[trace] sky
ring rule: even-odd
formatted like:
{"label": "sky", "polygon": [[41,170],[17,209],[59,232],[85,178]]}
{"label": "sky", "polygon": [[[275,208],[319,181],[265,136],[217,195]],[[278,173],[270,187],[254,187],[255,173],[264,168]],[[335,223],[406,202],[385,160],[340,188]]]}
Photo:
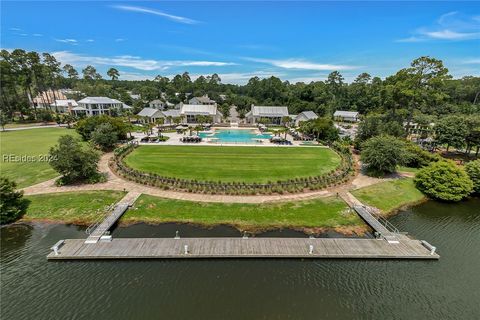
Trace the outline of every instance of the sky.
{"label": "sky", "polygon": [[384,78],[405,67],[415,58],[428,55],[442,60],[455,78],[471,75],[480,76],[480,2],[290,2],[218,1],[214,2],[98,1],[1,1],[1,29],[0,48],[9,50],[17,48],[51,53],[64,64],[72,64],[79,72],[87,65],[93,65],[104,77],[109,67],[118,68],[122,80],[153,79],[156,75],[171,76],[188,71],[194,80],[197,76],[218,73],[223,83],[244,84],[253,76],[263,77],[276,76],[291,82],[324,80],[334,69],[340,71],[347,82],[353,81],[358,74],[365,72]]}

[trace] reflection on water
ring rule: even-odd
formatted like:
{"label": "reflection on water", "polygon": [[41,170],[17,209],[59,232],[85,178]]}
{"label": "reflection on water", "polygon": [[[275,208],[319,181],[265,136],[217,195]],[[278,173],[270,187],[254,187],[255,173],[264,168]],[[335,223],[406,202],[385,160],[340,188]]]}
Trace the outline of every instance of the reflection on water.
{"label": "reflection on water", "polygon": [[[408,231],[417,238],[427,240],[437,246],[441,257],[440,261],[326,260],[274,260],[262,259],[230,260],[205,260],[93,261],[47,262],[46,257],[50,246],[61,238],[85,238],[84,227],[40,224],[11,226],[1,229],[1,305],[2,319],[263,319],[479,319],[480,283],[479,269],[480,263],[480,199],[456,204],[448,204],[429,202],[405,211],[390,220],[403,231]],[[154,226],[137,225],[114,230],[115,237],[173,236],[178,229],[183,236],[241,236],[237,230],[226,227],[207,230],[185,225],[171,225],[160,228]],[[285,234],[298,236],[285,229]]]}

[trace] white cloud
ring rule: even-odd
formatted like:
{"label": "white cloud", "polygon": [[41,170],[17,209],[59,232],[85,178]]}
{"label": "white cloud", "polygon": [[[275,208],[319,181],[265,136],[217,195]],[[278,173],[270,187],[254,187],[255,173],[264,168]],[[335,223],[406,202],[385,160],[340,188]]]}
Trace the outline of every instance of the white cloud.
{"label": "white cloud", "polygon": [[34,33],[33,36],[38,37],[42,37],[43,35],[44,34]]}
{"label": "white cloud", "polygon": [[92,39],[87,39],[86,42],[94,42],[94,40]]}
{"label": "white cloud", "polygon": [[119,69],[120,77],[123,80],[138,80],[136,81],[145,80],[152,80],[156,77],[155,76],[147,75],[139,73],[129,72],[124,71]]}
{"label": "white cloud", "polygon": [[350,70],[358,68],[358,66],[344,65],[324,64],[316,63],[300,59],[286,59],[282,60],[282,59],[277,60],[273,59],[246,58],[245,59],[250,61],[269,64],[278,67],[286,69],[311,70],[319,71],[332,70],[339,70],[337,71],[346,70]]}
{"label": "white cloud", "polygon": [[425,35],[433,39],[448,40],[461,40],[478,39],[480,36],[480,32],[456,32],[451,30],[445,29],[445,30],[426,32],[422,33]]}
{"label": "white cloud", "polygon": [[27,36],[29,35],[25,33],[21,33],[18,35],[23,36]]}
{"label": "white cloud", "polygon": [[468,59],[461,62],[464,64],[480,64],[480,58],[474,58],[472,59]]}
{"label": "white cloud", "polygon": [[477,16],[472,16],[464,15],[456,11],[452,11],[440,16],[432,26],[419,28],[413,32],[411,36],[403,39],[396,40],[396,42],[422,42],[435,40],[440,41],[462,41],[480,39],[480,21]]}
{"label": "white cloud", "polygon": [[414,36],[412,36],[407,38],[395,40],[395,42],[403,42],[407,43],[412,42],[422,42],[426,40],[423,38],[418,37]]}
{"label": "white cloud", "polygon": [[117,38],[116,40],[115,38],[115,42],[122,42],[126,40],[126,39],[121,38]]}
{"label": "white cloud", "polygon": [[141,13],[150,14],[166,18],[173,21],[180,23],[189,24],[194,24],[198,23],[198,21],[188,18],[180,16],[178,16],[166,13],[162,11],[148,8],[133,6],[120,5],[116,5],[112,7],[121,10]]}
{"label": "white cloud", "polygon": [[235,64],[230,62],[210,61],[201,61],[179,60],[163,60],[143,59],[139,57],[126,55],[111,57],[106,57],[90,56],[78,54],[67,51],[60,51],[52,53],[57,59],[63,63],[68,63],[73,65],[84,66],[88,64],[99,65],[115,66],[130,67],[136,69],[145,71],[166,70],[175,67],[200,66],[215,66],[219,67],[233,65]]}
{"label": "white cloud", "polygon": [[74,45],[77,45],[78,43],[79,42],[75,39],[71,39],[67,38],[68,39],[55,39],[55,41],[59,42],[66,43]]}
{"label": "white cloud", "polygon": [[22,29],[16,27],[12,27],[10,28],[9,29],[9,30],[14,31],[21,31]]}

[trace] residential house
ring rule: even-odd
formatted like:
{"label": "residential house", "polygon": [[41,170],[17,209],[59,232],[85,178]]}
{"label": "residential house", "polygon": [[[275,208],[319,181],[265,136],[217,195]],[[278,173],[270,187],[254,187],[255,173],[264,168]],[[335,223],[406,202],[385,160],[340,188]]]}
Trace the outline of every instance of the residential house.
{"label": "residential house", "polygon": [[209,95],[205,95],[200,97],[195,97],[189,100],[189,104],[192,105],[215,105],[216,103],[215,101],[210,99],[208,96]]}
{"label": "residential house", "polygon": [[107,97],[86,97],[78,102],[78,107],[86,109],[86,115],[88,116],[101,115],[105,114],[110,115],[114,108],[118,111],[122,111],[124,104],[116,99],[112,99]]}
{"label": "residential house", "polygon": [[279,125],[283,123],[283,117],[289,117],[288,107],[284,106],[256,106],[252,105],[251,109],[245,116],[248,123],[253,124],[265,121],[266,123],[271,124],[275,124]]}
{"label": "residential house", "polygon": [[[65,100],[68,98],[59,90],[49,90],[41,92],[36,96],[36,97],[32,99],[33,105],[38,108],[43,109],[50,109],[52,104],[55,104],[55,100]],[[51,109],[54,110],[56,109]]]}
{"label": "residential house", "polygon": [[295,126],[299,126],[301,122],[317,119],[319,117],[312,111],[304,111],[297,115],[294,121],[295,122]]}
{"label": "residential house", "polygon": [[164,118],[164,114],[160,110],[153,108],[144,108],[137,114],[140,118],[143,123],[155,123],[160,118]]}
{"label": "residential house", "polygon": [[163,101],[158,99],[156,99],[149,102],[149,107],[152,108],[159,110],[164,110],[166,107],[166,102]]}
{"label": "residential house", "polygon": [[338,121],[354,122],[358,122],[359,120],[359,113],[354,111],[346,111],[336,110],[333,116],[335,120]]}
{"label": "residential house", "polygon": [[135,100],[139,100],[141,99],[141,95],[139,94],[135,94],[131,91],[127,91],[127,92],[131,98],[131,99]]}
{"label": "residential house", "polygon": [[180,115],[186,123],[198,123],[198,116],[211,116],[213,123],[217,123],[221,122],[223,116],[217,108],[216,104],[212,105],[204,105],[182,104],[180,110]]}
{"label": "residential house", "polygon": [[73,107],[78,107],[78,103],[75,100],[71,99],[64,99],[60,100],[56,99],[55,102],[50,105],[51,109],[56,111],[60,113],[71,113]]}
{"label": "residential house", "polygon": [[164,124],[172,124],[176,123],[174,121],[175,118],[181,118],[180,111],[180,109],[167,109],[169,110],[162,111],[162,113],[165,119],[164,122]]}

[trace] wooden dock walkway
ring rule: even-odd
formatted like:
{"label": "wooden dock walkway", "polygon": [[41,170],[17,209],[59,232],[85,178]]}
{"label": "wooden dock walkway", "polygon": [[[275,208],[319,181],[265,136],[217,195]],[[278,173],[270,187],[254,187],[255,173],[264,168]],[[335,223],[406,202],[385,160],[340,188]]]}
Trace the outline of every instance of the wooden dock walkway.
{"label": "wooden dock walkway", "polygon": [[[321,238],[183,238],[179,239],[169,238],[116,238],[109,241],[100,241],[94,244],[88,244],[82,239],[70,239],[64,240],[63,245],[58,248],[57,252],[53,252],[46,257],[51,260],[100,259],[109,259],[194,258],[333,258],[362,259],[439,259],[438,255],[430,250],[419,240],[413,240],[404,235],[400,235],[398,244],[392,244],[382,239]],[[187,253],[184,252],[187,245]]]}
{"label": "wooden dock walkway", "polygon": [[59,240],[52,248],[53,252],[46,257],[50,260],[112,259],[155,259],[175,258],[179,259],[190,258],[331,258],[354,259],[439,259],[439,255],[435,253],[436,248],[424,241],[414,240],[403,234],[391,231],[376,219],[368,209],[352,196],[348,197],[354,210],[381,236],[376,239],[348,238],[178,238],[118,238],[102,237],[130,207],[140,194],[129,192],[115,207],[113,211],[99,224],[86,240],[80,239]]}
{"label": "wooden dock walkway", "polygon": [[85,241],[85,242],[90,244],[97,243],[104,234],[113,226],[135,201],[140,195],[140,193],[134,192],[129,192],[125,197],[120,200],[114,208],[98,226],[91,232],[89,236]]}

